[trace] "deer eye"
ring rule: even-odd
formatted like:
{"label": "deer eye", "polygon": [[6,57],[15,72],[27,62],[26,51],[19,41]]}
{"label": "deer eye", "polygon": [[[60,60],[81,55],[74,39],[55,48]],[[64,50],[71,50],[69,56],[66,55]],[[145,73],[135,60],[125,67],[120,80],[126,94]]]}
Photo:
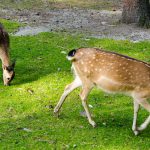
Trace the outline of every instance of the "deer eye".
{"label": "deer eye", "polygon": [[7,80],[10,80],[10,78],[7,78]]}

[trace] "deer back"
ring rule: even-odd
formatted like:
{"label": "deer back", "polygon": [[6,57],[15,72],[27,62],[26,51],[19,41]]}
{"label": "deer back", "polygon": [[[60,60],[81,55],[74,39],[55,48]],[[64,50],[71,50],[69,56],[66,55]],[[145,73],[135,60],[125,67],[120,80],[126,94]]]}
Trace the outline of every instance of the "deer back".
{"label": "deer back", "polygon": [[123,55],[94,48],[82,48],[77,50],[73,53],[75,54],[71,56],[71,52],[70,55],[71,59],[73,63],[74,68],[76,71],[81,80],[86,79],[95,85],[109,92],[116,92],[121,91],[119,92],[138,90],[138,89],[150,87],[150,65],[147,63],[127,56]]}

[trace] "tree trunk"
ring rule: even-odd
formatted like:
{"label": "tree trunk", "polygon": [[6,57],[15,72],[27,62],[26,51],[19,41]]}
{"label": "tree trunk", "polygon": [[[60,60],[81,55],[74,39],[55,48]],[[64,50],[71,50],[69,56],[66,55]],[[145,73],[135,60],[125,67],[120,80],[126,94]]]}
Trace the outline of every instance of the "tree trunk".
{"label": "tree trunk", "polygon": [[149,0],[124,0],[124,3],[122,17],[122,22],[125,23],[137,23],[139,26],[148,28],[149,26],[150,28],[150,5]]}

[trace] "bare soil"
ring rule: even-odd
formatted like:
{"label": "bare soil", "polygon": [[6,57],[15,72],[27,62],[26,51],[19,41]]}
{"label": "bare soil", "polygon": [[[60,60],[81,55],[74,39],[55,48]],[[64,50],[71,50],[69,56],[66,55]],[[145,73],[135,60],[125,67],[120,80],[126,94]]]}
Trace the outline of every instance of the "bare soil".
{"label": "bare soil", "polygon": [[22,23],[26,23],[27,26],[19,29],[20,30],[13,35],[15,35],[19,36],[24,35],[33,35],[37,34],[41,32],[49,32],[53,31],[64,32],[75,33],[79,33],[83,34],[87,37],[106,38],[110,38],[118,40],[129,40],[134,42],[138,42],[144,40],[150,40],[150,29],[143,29],[138,27],[134,24],[127,25],[121,23],[121,17],[122,11],[121,9],[105,10],[99,10],[89,9],[77,8],[55,9],[41,9],[40,11],[34,10],[29,9],[31,10],[23,9],[25,10],[14,9],[10,9],[6,8],[8,9],[1,9],[0,12],[0,17],[12,20],[18,21]]}

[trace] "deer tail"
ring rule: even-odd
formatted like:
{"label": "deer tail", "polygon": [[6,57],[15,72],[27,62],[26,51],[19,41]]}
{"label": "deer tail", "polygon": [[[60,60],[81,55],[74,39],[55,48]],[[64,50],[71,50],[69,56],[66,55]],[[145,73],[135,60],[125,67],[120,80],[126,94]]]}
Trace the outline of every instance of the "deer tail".
{"label": "deer tail", "polygon": [[75,49],[71,50],[68,54],[67,59],[71,61],[75,60],[75,55],[77,50]]}

